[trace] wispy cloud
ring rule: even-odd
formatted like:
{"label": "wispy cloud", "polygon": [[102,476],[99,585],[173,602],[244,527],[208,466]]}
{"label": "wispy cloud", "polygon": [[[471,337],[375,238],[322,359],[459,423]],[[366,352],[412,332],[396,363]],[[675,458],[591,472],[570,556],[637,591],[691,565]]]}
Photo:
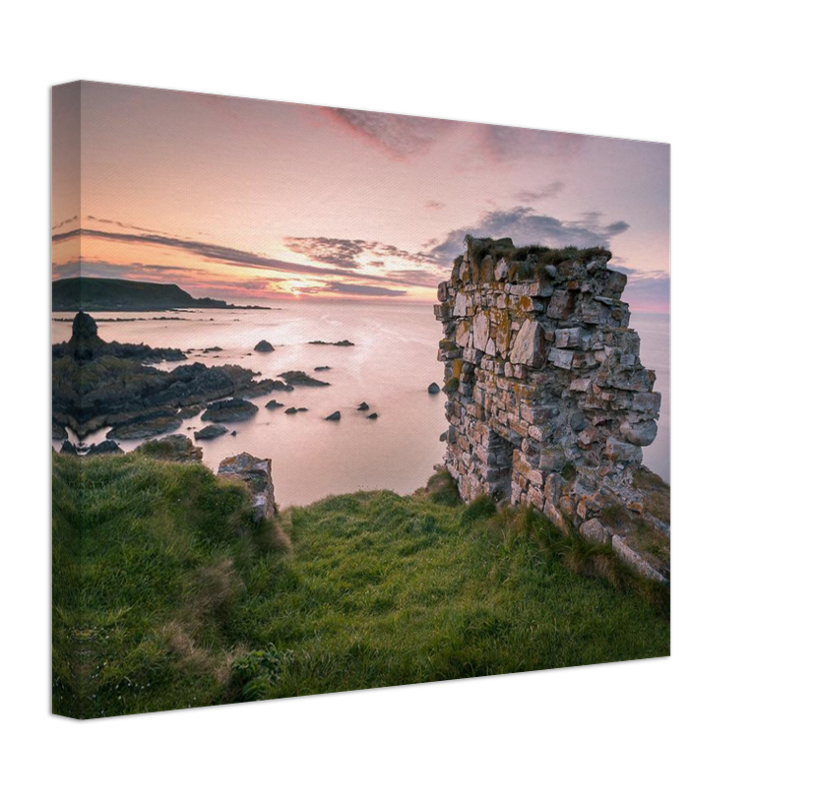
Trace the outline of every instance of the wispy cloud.
{"label": "wispy cloud", "polygon": [[537,191],[520,191],[514,196],[521,202],[527,204],[533,203],[539,200],[554,197],[564,188],[564,184],[560,181],[555,181],[543,187]]}
{"label": "wispy cloud", "polygon": [[495,163],[509,162],[531,157],[549,159],[556,158],[562,160],[572,157],[583,147],[584,136],[540,130],[496,125],[478,125],[477,134],[482,152]]}
{"label": "wispy cloud", "polygon": [[425,256],[440,264],[447,264],[463,251],[463,241],[466,234],[478,237],[511,237],[516,245],[541,244],[552,247],[562,247],[572,245],[580,247],[609,246],[611,238],[627,230],[630,226],[624,220],[605,225],[601,223],[599,214],[593,213],[585,215],[579,221],[564,221],[550,216],[538,214],[530,207],[519,206],[508,210],[498,210],[487,212],[472,226],[459,228],[449,232],[440,243],[433,247]]}
{"label": "wispy cloud", "polygon": [[[194,254],[206,261],[232,266],[319,277],[338,277],[347,278],[351,276],[376,283],[397,284],[412,286],[428,286],[426,281],[411,278],[408,271],[403,277],[392,277],[387,273],[381,275],[359,272],[347,267],[331,266],[322,267],[309,264],[300,264],[266,257],[259,254],[215,244],[169,236],[153,234],[140,234],[90,229],[76,229],[63,233],[52,234],[52,241],[57,244],[80,236],[136,245],[152,245]],[[410,253],[390,245],[362,240],[332,240],[336,242],[360,242],[361,252],[388,257],[401,258],[418,263],[427,264],[429,259],[423,255]],[[326,245],[319,238],[313,240],[303,239],[297,240],[304,248],[309,241],[317,242],[318,249]]]}
{"label": "wispy cloud", "polygon": [[384,258],[395,259],[420,264],[427,264],[427,258],[420,254],[410,252],[385,243],[356,239],[341,239],[321,237],[310,237],[302,238],[288,237],[283,241],[289,250],[305,256],[314,261],[332,264],[349,269],[355,269],[363,266],[360,259],[364,256],[368,258],[366,266],[385,266]]}
{"label": "wispy cloud", "polygon": [[426,152],[439,138],[453,129],[458,123],[445,120],[375,112],[335,108],[324,108],[323,112],[331,120],[353,135],[380,148],[393,158],[404,159],[410,156]]}
{"label": "wispy cloud", "polygon": [[359,267],[358,257],[365,253],[367,243],[363,240],[355,240],[320,237],[304,238],[288,237],[284,240],[286,246],[290,251],[300,254],[305,255],[312,260],[354,270]]}

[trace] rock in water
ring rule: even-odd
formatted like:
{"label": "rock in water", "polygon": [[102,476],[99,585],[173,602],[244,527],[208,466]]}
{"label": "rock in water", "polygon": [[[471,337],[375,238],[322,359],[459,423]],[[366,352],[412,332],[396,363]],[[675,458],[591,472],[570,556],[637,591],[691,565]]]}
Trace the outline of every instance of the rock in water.
{"label": "rock in water", "polygon": [[260,340],[253,349],[257,352],[273,352],[274,348],[271,343],[265,340]]}
{"label": "rock in water", "polygon": [[438,384],[434,382],[429,385],[427,390],[429,394],[437,394],[440,392],[440,388]]}
{"label": "rock in water", "polygon": [[310,386],[326,386],[331,385],[327,382],[321,381],[300,370],[292,370],[280,374],[279,377],[283,378],[289,385]]}
{"label": "rock in water", "polygon": [[340,420],[341,416],[341,415],[340,411],[336,411],[331,414],[325,418],[326,420],[331,421],[336,421]]}
{"label": "rock in water", "polygon": [[217,401],[210,404],[200,419],[204,421],[219,422],[228,422],[245,420],[255,415],[258,411],[258,407],[251,402],[238,398],[232,398],[232,399]]}
{"label": "rock in water", "polygon": [[108,439],[98,444],[94,444],[90,446],[86,454],[87,456],[91,456],[109,454],[123,454],[123,451],[115,441]]}
{"label": "rock in water", "polygon": [[374,420],[378,418],[378,413],[374,412],[375,413],[372,413],[366,417],[367,419]]}
{"label": "rock in water", "polygon": [[283,407],[283,404],[276,400],[273,399],[267,402],[265,406],[267,409],[274,410],[278,408]]}
{"label": "rock in water", "polygon": [[198,431],[193,432],[195,440],[207,440],[216,438],[229,432],[227,428],[223,425],[217,424],[211,424]]}
{"label": "rock in water", "polygon": [[369,410],[369,406],[366,402],[362,402],[357,408],[358,411],[365,411]]}

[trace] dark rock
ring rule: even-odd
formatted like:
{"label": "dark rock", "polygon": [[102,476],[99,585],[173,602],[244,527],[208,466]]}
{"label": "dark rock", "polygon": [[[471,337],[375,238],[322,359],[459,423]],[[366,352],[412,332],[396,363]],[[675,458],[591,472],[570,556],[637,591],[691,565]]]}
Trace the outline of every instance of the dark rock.
{"label": "dark rock", "polygon": [[203,348],[202,353],[220,352],[224,349],[218,346],[214,346],[212,347]]}
{"label": "dark rock", "polygon": [[195,404],[179,408],[178,412],[179,416],[185,419],[191,418],[198,415],[205,407],[204,405],[200,404]]}
{"label": "dark rock", "polygon": [[297,370],[283,372],[278,376],[285,380],[289,385],[296,386],[327,386],[331,384],[316,379],[304,372]]}
{"label": "dark rock", "polygon": [[66,439],[62,444],[60,451],[61,454],[78,455],[78,452],[76,448],[70,441],[71,440]]}
{"label": "dark rock", "polygon": [[307,411],[308,409],[304,407],[291,407],[286,409],[285,413],[288,414],[294,414]]}
{"label": "dark rock", "polygon": [[340,420],[341,416],[340,411],[336,411],[331,414],[325,418],[326,420],[331,421],[336,421]]}
{"label": "dark rock", "polygon": [[64,426],[52,421],[52,440],[62,441],[68,438],[67,432]]}
{"label": "dark rock", "polygon": [[267,409],[274,410],[278,408],[283,407],[283,404],[273,399],[264,405]]}
{"label": "dark rock", "polygon": [[260,340],[253,349],[257,352],[274,352],[274,347],[269,342],[265,340]]}
{"label": "dark rock", "polygon": [[313,345],[335,346],[340,347],[347,347],[354,346],[354,343],[346,339],[341,341],[333,342],[329,342],[318,340],[308,342],[308,344]]}
{"label": "dark rock", "polygon": [[448,432],[446,431],[440,435],[439,440],[439,441],[444,442],[446,442],[448,437]]}
{"label": "dark rock", "polygon": [[230,435],[234,437],[237,436],[237,431],[233,430],[234,431],[231,431]]}
{"label": "dark rock", "polygon": [[216,401],[208,406],[201,418],[203,421],[220,422],[228,422],[245,420],[250,418],[258,412],[258,407],[251,402],[238,398],[232,398],[230,399]]}
{"label": "dark rock", "polygon": [[106,426],[117,426],[164,414],[175,414],[179,407],[190,410],[182,412],[185,417],[199,412],[192,407],[221,398],[268,390],[284,385],[275,381],[262,386],[254,381],[255,372],[235,365],[211,367],[198,363],[184,364],[171,371],[154,368],[143,362],[185,358],[181,350],[161,350],[141,345],[126,345],[104,342],[93,333],[96,324],[91,317],[78,315],[79,319],[75,319],[78,337],[52,347],[52,402],[53,422],[72,428],[80,437]]}
{"label": "dark rock", "polygon": [[283,382],[271,379],[263,379],[244,389],[240,394],[243,398],[254,397],[270,393],[273,391],[280,390],[289,391],[293,389]]}
{"label": "dark rock", "polygon": [[369,419],[374,420],[378,418],[378,413],[374,412],[375,413],[372,413],[365,418]]}
{"label": "dark rock", "polygon": [[369,410],[369,406],[366,402],[362,402],[357,408],[358,411],[365,411]]}
{"label": "dark rock", "polygon": [[440,388],[438,384],[434,382],[429,385],[427,390],[429,394],[437,394],[440,392]]}
{"label": "dark rock", "polygon": [[109,454],[123,454],[123,451],[115,441],[108,439],[98,444],[94,444],[89,447],[86,454],[87,456],[91,456]]}
{"label": "dark rock", "polygon": [[316,368],[315,366],[315,371],[324,371],[329,370],[332,368],[329,366],[317,366]]}
{"label": "dark rock", "polygon": [[[294,390],[294,386],[291,385],[283,381],[277,380],[271,380],[271,389],[268,391],[285,391],[289,392]],[[264,383],[268,382],[265,380],[261,382]]]}
{"label": "dark rock", "polygon": [[196,441],[201,439],[206,440],[213,439],[228,433],[228,429],[224,426],[219,424],[210,424],[200,430],[194,432],[194,437]]}

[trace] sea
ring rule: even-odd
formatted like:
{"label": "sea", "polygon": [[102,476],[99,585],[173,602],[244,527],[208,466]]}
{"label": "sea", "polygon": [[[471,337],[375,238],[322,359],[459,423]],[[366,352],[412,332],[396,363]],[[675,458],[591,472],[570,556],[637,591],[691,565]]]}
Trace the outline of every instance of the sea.
{"label": "sea", "polygon": [[[444,457],[445,445],[439,437],[447,428],[443,393],[432,395],[426,390],[431,382],[442,384],[443,370],[436,357],[441,330],[430,305],[393,302],[323,302],[300,299],[276,302],[272,309],[196,309],[161,312],[94,312],[102,340],[195,350],[188,358],[212,366],[233,363],[258,371],[258,379],[275,377],[288,370],[302,370],[330,384],[326,387],[298,387],[292,392],[276,392],[252,400],[260,410],[251,420],[226,424],[237,435],[196,442],[203,449],[203,461],[215,471],[223,458],[245,451],[271,459],[276,499],[281,507],[307,504],[327,496],[364,490],[389,489],[404,495],[424,486]],[[644,450],[644,464],[670,482],[670,328],[668,315],[632,313],[631,324],[641,334],[641,361],[658,376],[655,390],[663,393],[658,438]],[[72,313],[55,311],[52,318],[52,342],[70,339]],[[199,416],[184,421],[177,433],[192,434],[207,424]],[[82,441],[87,445],[103,441],[109,428],[100,429]],[[276,348],[270,353],[254,352],[254,346],[263,338]],[[354,347],[307,344],[314,340],[331,342],[348,339]],[[264,404],[274,397],[285,407],[269,411]],[[309,410],[291,415],[283,413],[288,406],[304,407]],[[124,451],[133,450],[141,441],[120,441]],[[339,423],[324,420],[337,410],[342,415]],[[221,351],[202,354],[197,350],[220,347]],[[176,362],[157,365],[166,370],[179,366]],[[364,402],[370,410],[356,410]],[[378,419],[366,418],[375,411]]]}

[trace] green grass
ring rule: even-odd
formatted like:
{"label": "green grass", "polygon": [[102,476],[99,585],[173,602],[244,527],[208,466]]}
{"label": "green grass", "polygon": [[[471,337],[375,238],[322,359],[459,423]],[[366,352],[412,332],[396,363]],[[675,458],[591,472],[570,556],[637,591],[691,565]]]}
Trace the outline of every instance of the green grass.
{"label": "green grass", "polygon": [[332,497],[305,508],[288,509],[281,517],[283,532],[268,523],[252,523],[248,497],[239,486],[217,480],[205,467],[167,463],[132,454],[80,460],[55,454],[53,478],[54,540],[54,711],[90,717],[468,677],[668,655],[669,627],[662,594],[616,568],[597,569],[609,558],[605,550],[559,534],[539,514],[496,507],[487,497],[465,507],[457,498],[449,476],[439,472],[423,490],[408,498],[384,491]]}
{"label": "green grass", "polygon": [[510,273],[510,280],[528,280],[534,276],[539,278],[545,275],[543,267],[549,265],[557,265],[568,260],[577,259],[586,262],[598,257],[611,258],[612,253],[601,247],[580,248],[573,246],[558,248],[552,248],[538,244],[519,247],[515,247],[510,239],[493,240],[488,238],[471,240],[469,245],[474,266],[479,267],[488,254],[496,262],[502,258],[513,263]]}

